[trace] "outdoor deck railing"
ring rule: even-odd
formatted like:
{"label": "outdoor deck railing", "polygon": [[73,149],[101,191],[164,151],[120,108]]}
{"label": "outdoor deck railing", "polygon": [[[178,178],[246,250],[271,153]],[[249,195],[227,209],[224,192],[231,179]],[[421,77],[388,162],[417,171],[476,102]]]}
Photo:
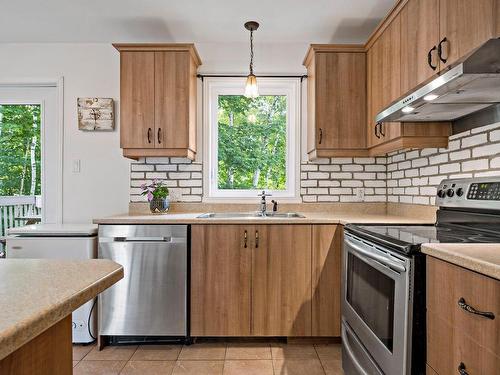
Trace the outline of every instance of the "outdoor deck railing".
{"label": "outdoor deck railing", "polygon": [[41,214],[41,196],[0,196],[0,237],[5,236],[8,228],[10,228],[25,225],[29,218],[37,219]]}

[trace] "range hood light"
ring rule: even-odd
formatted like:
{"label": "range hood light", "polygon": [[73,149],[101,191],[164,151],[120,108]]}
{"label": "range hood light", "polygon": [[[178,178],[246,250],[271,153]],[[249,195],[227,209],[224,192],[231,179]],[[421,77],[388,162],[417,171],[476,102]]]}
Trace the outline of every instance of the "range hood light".
{"label": "range hood light", "polygon": [[407,107],[402,108],[402,112],[405,113],[410,113],[414,111],[416,109],[410,106],[405,106]]}
{"label": "range hood light", "polygon": [[432,101],[438,98],[439,96],[440,95],[433,94],[429,94],[424,97],[425,102],[426,101]]}

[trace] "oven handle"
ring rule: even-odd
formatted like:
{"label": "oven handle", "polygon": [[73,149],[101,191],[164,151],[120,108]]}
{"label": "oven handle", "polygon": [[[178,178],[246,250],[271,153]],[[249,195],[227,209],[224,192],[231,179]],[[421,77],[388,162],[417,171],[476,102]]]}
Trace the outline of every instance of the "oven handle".
{"label": "oven handle", "polygon": [[391,260],[386,257],[369,251],[362,248],[348,239],[346,235],[345,241],[349,247],[350,247],[360,254],[372,259],[384,265],[402,273],[402,272],[406,272],[406,267],[396,262]]}

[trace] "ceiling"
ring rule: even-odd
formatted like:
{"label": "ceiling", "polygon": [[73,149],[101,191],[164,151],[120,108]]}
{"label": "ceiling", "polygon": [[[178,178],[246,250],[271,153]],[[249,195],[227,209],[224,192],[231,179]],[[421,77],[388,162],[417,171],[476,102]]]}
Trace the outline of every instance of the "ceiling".
{"label": "ceiling", "polygon": [[2,0],[0,16],[0,42],[79,42],[83,43],[102,42],[163,42],[238,43],[248,41],[248,34],[242,24],[248,20],[257,20],[261,25],[255,36],[256,41],[267,43],[288,43],[293,42],[316,43],[349,43],[364,42],[379,22],[394,4],[396,0],[257,0],[253,1],[231,0],[89,0],[82,1],[69,0]]}

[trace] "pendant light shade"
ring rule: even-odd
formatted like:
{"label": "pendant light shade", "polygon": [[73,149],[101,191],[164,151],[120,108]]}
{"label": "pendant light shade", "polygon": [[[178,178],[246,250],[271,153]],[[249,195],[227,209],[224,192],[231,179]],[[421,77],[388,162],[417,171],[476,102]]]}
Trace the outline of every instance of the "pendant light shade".
{"label": "pendant light shade", "polygon": [[249,69],[250,71],[246,81],[245,90],[245,97],[250,98],[255,98],[259,96],[257,83],[257,79],[253,72],[253,59],[254,55],[253,48],[253,32],[258,29],[259,25],[256,21],[249,21],[244,24],[245,28],[250,31],[250,60]]}
{"label": "pendant light shade", "polygon": [[250,98],[255,98],[259,96],[257,82],[256,76],[252,74],[251,74],[247,76],[247,78],[245,88],[245,97]]}

